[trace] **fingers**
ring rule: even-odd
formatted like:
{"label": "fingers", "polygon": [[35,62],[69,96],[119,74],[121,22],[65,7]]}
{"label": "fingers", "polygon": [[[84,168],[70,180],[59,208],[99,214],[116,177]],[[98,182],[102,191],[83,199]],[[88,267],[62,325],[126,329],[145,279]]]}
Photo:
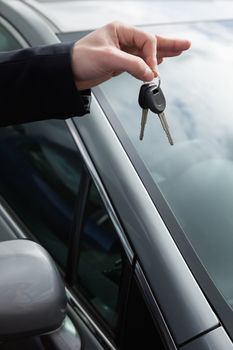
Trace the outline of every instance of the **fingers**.
{"label": "fingers", "polygon": [[79,89],[86,89],[101,83],[122,72],[126,72],[143,81],[151,81],[154,77],[158,75],[157,70],[157,64],[161,63],[165,57],[177,56],[190,47],[191,43],[187,40],[162,38],[164,37],[152,35],[138,28],[117,22],[113,22],[101,28],[76,42],[72,54],[72,67],[76,84]]}
{"label": "fingers", "polygon": [[157,56],[157,61],[160,58],[169,57],[173,57],[181,55],[183,51],[158,51]]}
{"label": "fingers", "polygon": [[159,36],[155,36],[145,32],[141,29],[137,28],[117,22],[115,23],[116,29],[116,33],[119,43],[119,47],[127,52],[133,53],[133,51],[137,52],[137,56],[141,57],[148,65],[156,75],[157,65],[163,61],[161,59],[165,57],[171,57],[180,55],[183,51],[189,49],[191,45],[191,41],[180,39],[174,39],[166,38]]}
{"label": "fingers", "polygon": [[140,55],[153,71],[156,71],[157,62],[156,51],[156,38],[155,36],[145,32],[138,28],[120,23],[116,24],[116,31],[119,43],[120,48],[125,47],[131,48],[135,48],[140,54]]}
{"label": "fingers", "polygon": [[[157,40],[157,50],[160,51],[173,53],[176,52],[181,52],[190,48],[191,44],[191,42],[187,40],[179,39],[173,39],[156,36]],[[168,56],[172,56],[171,54]]]}
{"label": "fingers", "polygon": [[125,71],[134,76],[134,77],[143,81],[150,81],[154,78],[156,74],[152,71],[143,59],[137,56],[132,55],[125,52],[117,49],[113,49],[111,55],[111,60],[107,60],[104,64],[109,65],[109,70],[113,70],[112,76],[119,74],[119,72]]}

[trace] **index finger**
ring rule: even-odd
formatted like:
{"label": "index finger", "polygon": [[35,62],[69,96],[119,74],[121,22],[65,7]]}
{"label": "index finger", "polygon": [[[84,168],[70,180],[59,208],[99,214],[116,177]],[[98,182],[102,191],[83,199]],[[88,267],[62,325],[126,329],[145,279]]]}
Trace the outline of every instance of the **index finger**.
{"label": "index finger", "polygon": [[126,47],[130,48],[134,48],[140,51],[140,55],[153,70],[157,64],[156,51],[157,53],[156,46],[156,38],[155,36],[144,31],[138,28],[132,26],[119,23],[116,28],[116,32],[118,37],[120,47],[122,48]]}
{"label": "index finger", "polygon": [[157,50],[170,51],[175,51],[173,52],[179,51],[183,51],[189,49],[191,45],[191,43],[189,40],[181,39],[177,39],[165,38],[160,36],[156,36],[157,40]]}

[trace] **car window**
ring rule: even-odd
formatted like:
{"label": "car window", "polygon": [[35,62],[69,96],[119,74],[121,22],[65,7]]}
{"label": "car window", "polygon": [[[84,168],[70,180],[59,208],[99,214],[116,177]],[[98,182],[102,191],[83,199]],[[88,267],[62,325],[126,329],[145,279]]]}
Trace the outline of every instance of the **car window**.
{"label": "car window", "polygon": [[92,308],[113,328],[117,325],[118,316],[119,294],[122,275],[124,267],[124,260],[120,240],[106,210],[101,198],[94,184],[92,183],[88,197],[83,228],[81,236],[79,251],[79,260],[77,272],[76,288],[80,291]]}
{"label": "car window", "polygon": [[[166,116],[175,145],[171,147],[156,115],[149,113],[143,141],[139,141],[141,111],[137,102],[140,86],[140,82],[126,74],[115,78],[101,86],[102,91],[114,111],[119,122],[124,129],[141,161],[135,164],[143,180],[148,179],[148,190],[153,193],[154,187],[160,191],[165,202],[170,208],[211,278],[230,306],[233,307],[233,283],[232,276],[233,256],[232,252],[233,244],[233,222],[232,218],[233,196],[233,160],[232,156],[233,136],[232,110],[233,72],[232,56],[233,52],[233,20],[204,23],[186,24],[173,26],[148,28],[153,32],[163,35],[181,37],[185,34],[192,42],[192,47],[190,51],[177,58],[167,59],[159,68],[161,79],[161,85],[167,101]],[[164,215],[164,210],[155,196],[154,201]],[[218,71],[221,66],[221,75],[213,73]],[[220,89],[220,80],[224,89]],[[140,165],[144,166],[142,173]]]}
{"label": "car window", "polygon": [[96,187],[92,181],[86,198],[81,198],[84,202],[85,209],[84,218],[73,214],[83,192],[81,179],[89,176],[86,172],[82,158],[64,121],[58,120],[49,120],[2,128],[0,128],[0,162],[5,165],[0,173],[0,194],[7,202],[33,235],[51,254],[61,267],[65,269],[68,256],[71,257],[71,264],[66,268],[75,269],[75,263],[70,252],[71,236],[74,237],[74,221],[83,221],[79,245],[76,252],[78,259],[75,282],[75,289],[92,309],[99,320],[100,318],[111,328],[115,328],[118,323],[121,282],[122,276],[125,266],[125,260],[119,238]]}
{"label": "car window", "polygon": [[12,127],[0,128],[0,158],[1,164],[5,164],[0,173],[0,193],[31,232],[48,250],[60,265],[65,266],[67,256],[70,233],[75,204],[75,199],[78,191],[82,162],[80,155],[68,130],[64,121],[56,120],[49,120],[51,121],[38,122]]}
{"label": "car window", "polygon": [[9,31],[0,23],[0,51],[7,51],[19,49],[22,47],[19,43]]}

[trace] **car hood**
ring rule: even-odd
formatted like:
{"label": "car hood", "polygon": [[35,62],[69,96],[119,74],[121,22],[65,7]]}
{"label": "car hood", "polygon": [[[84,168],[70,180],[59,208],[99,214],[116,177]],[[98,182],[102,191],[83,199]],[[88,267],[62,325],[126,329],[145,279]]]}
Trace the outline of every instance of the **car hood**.
{"label": "car hood", "polygon": [[111,21],[118,20],[136,25],[160,24],[183,23],[188,22],[203,21],[222,20],[233,19],[233,2],[229,1],[187,1],[189,0],[178,1],[104,1],[52,0],[23,0],[23,2],[28,4],[50,20],[57,28],[61,32],[70,32],[90,30],[101,26]]}

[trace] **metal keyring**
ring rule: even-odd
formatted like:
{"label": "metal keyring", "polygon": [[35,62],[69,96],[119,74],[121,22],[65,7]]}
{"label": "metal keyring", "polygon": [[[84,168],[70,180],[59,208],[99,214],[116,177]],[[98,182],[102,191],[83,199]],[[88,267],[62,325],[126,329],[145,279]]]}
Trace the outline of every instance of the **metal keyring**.
{"label": "metal keyring", "polygon": [[155,80],[156,78],[158,81],[157,87],[159,88],[161,83],[161,79],[159,75],[157,75],[157,77],[153,79],[153,83]]}
{"label": "metal keyring", "polygon": [[[161,79],[159,75],[156,76],[158,77],[155,77],[152,81],[146,82],[144,80],[144,84],[149,84],[147,85],[152,84],[157,86],[157,88],[159,88],[161,83]],[[156,80],[158,80],[158,83],[156,83]]]}

